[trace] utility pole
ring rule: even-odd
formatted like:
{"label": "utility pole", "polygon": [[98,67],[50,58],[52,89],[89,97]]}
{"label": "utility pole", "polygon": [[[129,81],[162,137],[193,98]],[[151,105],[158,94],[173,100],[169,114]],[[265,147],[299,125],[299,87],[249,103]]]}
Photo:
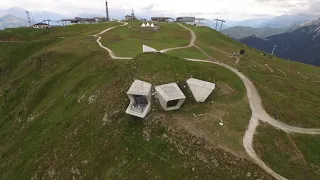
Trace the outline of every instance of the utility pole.
{"label": "utility pole", "polygon": [[277,46],[278,45],[274,45],[274,47],[271,55],[273,55],[275,50]]}
{"label": "utility pole", "polygon": [[223,23],[227,21],[221,20],[219,21],[221,21],[220,32],[222,29]]}
{"label": "utility pole", "polygon": [[110,20],[109,15],[108,4],[107,0],[106,1],[106,17],[108,22]]}
{"label": "utility pole", "polygon": [[135,16],[134,10],[132,8],[132,14],[130,15]]}
{"label": "utility pole", "polygon": [[218,22],[221,21],[220,31],[219,29],[220,32],[222,29],[223,23],[227,21],[219,19],[214,19],[216,22],[216,26],[215,30],[218,31]]}
{"label": "utility pole", "polygon": [[215,30],[217,30],[218,23],[219,19],[214,19],[216,22],[216,26]]}
{"label": "utility pole", "polygon": [[32,24],[35,24],[34,18],[32,12],[30,12],[30,15]]}
{"label": "utility pole", "polygon": [[28,11],[26,11],[27,17],[29,24],[30,28],[32,26],[31,17],[30,16],[30,12]]}

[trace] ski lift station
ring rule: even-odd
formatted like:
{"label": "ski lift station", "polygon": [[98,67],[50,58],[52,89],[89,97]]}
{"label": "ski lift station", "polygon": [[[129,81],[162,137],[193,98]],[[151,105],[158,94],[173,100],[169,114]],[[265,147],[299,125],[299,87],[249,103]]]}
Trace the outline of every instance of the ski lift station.
{"label": "ski lift station", "polygon": [[151,108],[151,89],[152,85],[149,83],[138,80],[135,80],[128,91],[127,94],[130,100],[130,103],[126,111],[126,113],[137,117],[144,118],[145,118],[148,113],[150,112]]}
{"label": "ski lift station", "polygon": [[168,111],[175,110],[179,109],[184,102],[186,98],[185,96],[176,83],[169,83],[171,84],[166,84],[158,86],[155,89],[157,93],[157,96],[159,100],[161,106],[164,110]]}

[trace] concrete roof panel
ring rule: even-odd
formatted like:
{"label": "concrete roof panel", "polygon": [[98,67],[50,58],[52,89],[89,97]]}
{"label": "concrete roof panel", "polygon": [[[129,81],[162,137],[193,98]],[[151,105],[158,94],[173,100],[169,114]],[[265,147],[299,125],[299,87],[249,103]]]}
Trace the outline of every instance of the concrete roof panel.
{"label": "concrete roof panel", "polygon": [[162,85],[156,87],[156,91],[167,101],[175,100],[180,99],[184,99],[186,98],[182,91],[181,90],[176,83],[171,83]]}
{"label": "concrete roof panel", "polygon": [[127,94],[132,95],[142,95],[147,96],[151,91],[151,89],[152,85],[150,83],[138,80],[135,80],[132,84],[130,88],[127,93]]}

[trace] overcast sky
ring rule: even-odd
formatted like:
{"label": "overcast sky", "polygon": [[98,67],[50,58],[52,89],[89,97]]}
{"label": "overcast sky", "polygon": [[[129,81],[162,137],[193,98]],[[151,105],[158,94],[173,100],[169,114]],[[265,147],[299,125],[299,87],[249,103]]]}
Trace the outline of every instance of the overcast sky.
{"label": "overcast sky", "polygon": [[[261,17],[270,17],[285,14],[310,13],[320,13],[320,0],[108,0],[110,11],[119,13],[124,15],[132,8],[135,10],[137,15],[160,15],[169,16],[190,15],[207,18],[220,18],[236,20]],[[0,9],[4,9],[14,7],[18,7],[30,10],[31,11],[50,11],[69,15],[73,15],[87,13],[104,14],[104,4],[105,0],[0,0]]]}

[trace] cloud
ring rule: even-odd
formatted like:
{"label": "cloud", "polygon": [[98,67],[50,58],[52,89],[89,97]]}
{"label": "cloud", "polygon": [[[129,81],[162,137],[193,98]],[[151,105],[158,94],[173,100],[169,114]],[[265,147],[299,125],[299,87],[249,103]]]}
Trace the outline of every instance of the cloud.
{"label": "cloud", "polygon": [[148,11],[152,10],[157,6],[155,4],[151,4],[143,8],[143,10],[147,10]]}
{"label": "cloud", "polygon": [[257,2],[263,5],[268,5],[266,6],[273,5],[277,12],[278,12],[281,14],[285,13],[288,14],[307,13],[313,13],[317,14],[320,13],[320,0],[254,0]]}
{"label": "cloud", "polygon": [[[111,17],[124,17],[125,14],[130,12],[132,8],[135,10],[136,14],[147,17],[147,16],[158,15],[173,16],[190,15],[213,19],[213,18],[236,19],[238,20],[255,17],[267,17],[285,14],[308,13],[320,13],[320,0],[240,0],[225,0],[221,1],[203,0],[197,0],[193,3],[189,3],[184,0],[134,0],[108,0],[109,8]],[[105,15],[104,0],[79,0],[75,1],[65,0],[0,0],[0,9],[3,9],[13,7],[21,7],[33,11],[50,11],[65,14],[69,16],[73,16],[77,14],[90,13]]]}
{"label": "cloud", "polygon": [[310,11],[308,12],[313,13],[320,13],[320,0],[315,0],[311,2],[310,3]]}

